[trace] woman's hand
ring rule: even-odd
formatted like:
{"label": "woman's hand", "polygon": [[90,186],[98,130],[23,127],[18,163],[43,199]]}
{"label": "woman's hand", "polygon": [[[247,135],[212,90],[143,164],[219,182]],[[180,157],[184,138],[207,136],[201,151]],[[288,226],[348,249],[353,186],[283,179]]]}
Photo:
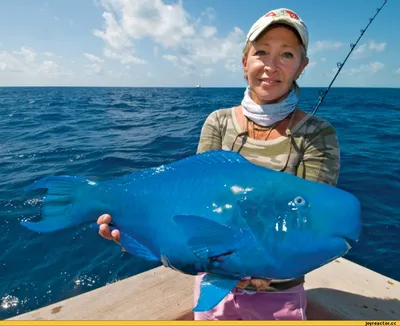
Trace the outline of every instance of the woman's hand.
{"label": "woman's hand", "polygon": [[[99,224],[99,234],[104,238],[110,240],[112,240],[118,244],[120,244],[120,234],[119,230],[115,229],[112,231],[110,231],[109,224],[110,224],[112,220],[110,215],[108,214],[102,214],[97,220],[97,224]],[[122,248],[123,252],[124,251],[126,249]]]}
{"label": "woman's hand", "polygon": [[271,280],[270,279],[254,278],[245,279],[240,281],[237,285],[236,287],[241,288],[239,289],[244,289],[250,285],[250,284],[259,291],[266,290],[271,282]]}
{"label": "woman's hand", "polygon": [[271,279],[256,278],[252,278],[250,281],[253,286],[259,291],[267,290],[271,282]]}

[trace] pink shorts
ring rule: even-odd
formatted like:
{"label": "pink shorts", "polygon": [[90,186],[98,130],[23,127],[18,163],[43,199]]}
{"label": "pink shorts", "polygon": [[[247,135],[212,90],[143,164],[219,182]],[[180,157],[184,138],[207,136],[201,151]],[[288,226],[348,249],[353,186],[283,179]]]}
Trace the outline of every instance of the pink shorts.
{"label": "pink shorts", "polygon": [[[306,298],[304,287],[302,284],[287,290],[278,292],[257,292],[253,294],[242,293],[238,294],[230,293],[215,307],[209,311],[205,312],[195,312],[194,317],[195,320],[305,320]],[[203,275],[195,276],[195,286],[194,299],[196,305],[199,295],[199,286]]]}

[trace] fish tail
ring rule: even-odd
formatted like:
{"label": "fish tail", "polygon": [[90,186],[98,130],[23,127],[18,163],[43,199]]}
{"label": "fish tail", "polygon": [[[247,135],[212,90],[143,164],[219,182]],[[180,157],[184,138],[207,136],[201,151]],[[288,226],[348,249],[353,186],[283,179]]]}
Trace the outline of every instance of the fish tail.
{"label": "fish tail", "polygon": [[98,201],[94,200],[93,190],[98,184],[97,182],[74,176],[51,176],[39,180],[30,185],[25,189],[28,191],[39,189],[48,189],[43,199],[41,214],[42,219],[37,222],[21,221],[20,224],[32,231],[41,232],[51,232],[79,225],[91,221],[95,221],[100,214],[101,205]]}

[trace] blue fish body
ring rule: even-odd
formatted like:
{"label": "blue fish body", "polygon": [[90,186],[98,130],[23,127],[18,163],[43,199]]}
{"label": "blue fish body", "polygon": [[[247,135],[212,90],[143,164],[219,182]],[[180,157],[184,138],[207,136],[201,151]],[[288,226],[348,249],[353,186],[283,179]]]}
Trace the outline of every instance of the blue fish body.
{"label": "blue fish body", "polygon": [[200,297],[194,311],[204,311],[213,308],[235,287],[239,279],[246,276],[279,279],[299,277],[347,253],[350,248],[349,242],[358,240],[361,232],[361,213],[359,200],[350,193],[328,185],[310,181],[285,173],[275,171],[253,164],[237,153],[218,150],[192,156],[165,166],[138,171],[115,179],[98,182],[78,177],[64,176],[49,177],[36,181],[27,189],[47,188],[47,193],[43,199],[42,220],[37,222],[24,221],[20,223],[31,230],[39,232],[50,232],[87,223],[93,223],[101,213],[110,213],[115,227],[121,231],[121,244],[131,254],[166,266],[187,274],[210,273],[203,280]]}

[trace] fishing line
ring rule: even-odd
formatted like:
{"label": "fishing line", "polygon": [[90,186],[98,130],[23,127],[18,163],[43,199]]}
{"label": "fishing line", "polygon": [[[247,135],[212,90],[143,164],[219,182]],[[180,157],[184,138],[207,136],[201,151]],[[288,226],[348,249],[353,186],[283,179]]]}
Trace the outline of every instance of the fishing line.
{"label": "fishing line", "polygon": [[316,112],[323,101],[325,97],[344,65],[352,52],[357,45],[359,41],[362,37],[369,26],[384,6],[388,0],[384,0],[384,2],[381,7],[376,9],[377,12],[375,14],[372,18],[369,18],[369,22],[365,28],[366,29],[361,29],[361,34],[354,45],[352,42],[350,45],[350,51],[347,55],[343,63],[339,62],[337,64],[338,70],[335,75],[328,87],[327,89],[319,91],[319,100],[312,114],[314,116]]}

